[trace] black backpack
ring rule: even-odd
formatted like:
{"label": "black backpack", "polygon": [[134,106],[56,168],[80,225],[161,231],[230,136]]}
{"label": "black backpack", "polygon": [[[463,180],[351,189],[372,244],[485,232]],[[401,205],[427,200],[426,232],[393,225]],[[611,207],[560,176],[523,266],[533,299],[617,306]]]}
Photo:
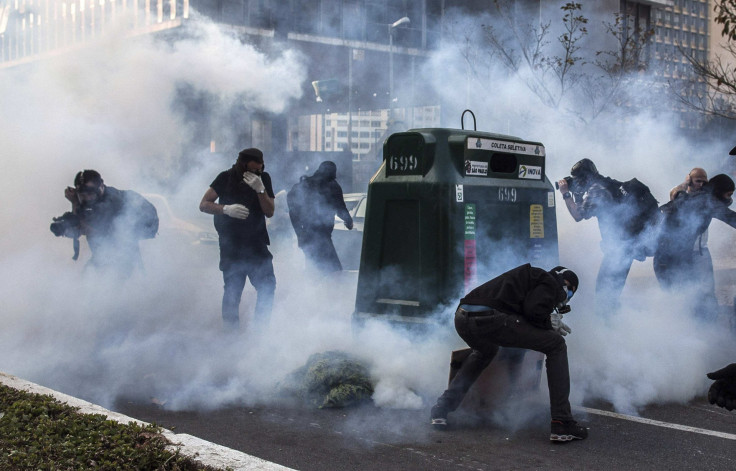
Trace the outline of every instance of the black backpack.
{"label": "black backpack", "polygon": [[159,220],[157,211],[154,205],[141,195],[133,191],[128,190],[124,192],[126,201],[125,204],[129,207],[125,210],[135,215],[135,232],[140,239],[149,239],[153,238],[157,235],[159,227]]}
{"label": "black backpack", "polygon": [[299,182],[293,185],[286,195],[288,209],[290,220],[298,238],[302,236],[304,222],[305,210],[304,206],[308,200],[309,190],[307,187],[306,177],[302,177]]}
{"label": "black backpack", "polygon": [[627,207],[627,211],[630,216],[623,223],[630,235],[637,235],[643,232],[648,225],[656,224],[659,217],[659,207],[658,202],[652,194],[649,188],[637,179],[635,178],[622,183],[619,188],[620,195],[619,202]]}

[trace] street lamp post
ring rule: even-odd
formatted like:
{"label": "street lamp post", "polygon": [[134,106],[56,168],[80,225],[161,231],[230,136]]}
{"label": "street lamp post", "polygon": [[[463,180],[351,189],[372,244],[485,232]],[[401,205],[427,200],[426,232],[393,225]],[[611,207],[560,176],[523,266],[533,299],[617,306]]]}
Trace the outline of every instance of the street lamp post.
{"label": "street lamp post", "polygon": [[389,115],[389,119],[393,118],[393,106],[394,84],[393,57],[393,29],[403,24],[410,23],[410,19],[406,16],[401,18],[393,23],[388,25],[389,39]]}

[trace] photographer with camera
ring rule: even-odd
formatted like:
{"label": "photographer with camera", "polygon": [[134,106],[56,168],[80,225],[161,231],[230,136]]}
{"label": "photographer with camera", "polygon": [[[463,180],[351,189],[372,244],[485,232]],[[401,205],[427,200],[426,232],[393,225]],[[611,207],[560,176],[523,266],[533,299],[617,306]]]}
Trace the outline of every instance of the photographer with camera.
{"label": "photographer with camera", "polygon": [[84,170],[77,173],[74,180],[74,187],[65,188],[65,198],[72,203],[72,210],[57,218],[52,223],[50,229],[58,237],[69,237],[75,240],[75,261],[79,254],[78,238],[85,235],[91,253],[91,258],[86,266],[114,273],[124,278],[129,277],[135,269],[143,267],[139,244],[139,240],[156,237],[159,221],[155,207],[141,195],[131,190],[121,190],[105,185],[100,174],[94,170]]}
{"label": "photographer with camera", "polygon": [[508,271],[470,291],[460,302],[455,314],[455,329],[472,350],[450,382],[447,389],[438,399],[431,411],[431,424],[438,429],[445,429],[447,425],[447,415],[458,408],[469,389],[495,357],[500,347],[508,347],[534,350],[545,354],[551,413],[551,442],[563,442],[585,439],[588,434],[587,429],[577,424],[573,418],[569,401],[570,382],[566,342],[564,337],[572,331],[562,320],[562,315],[570,311],[567,304],[578,288],[578,277],[572,270],[558,266],[549,271],[526,264]]}
{"label": "photographer with camera", "polygon": [[617,310],[619,303],[619,297],[623,289],[634,259],[643,261],[654,253],[660,216],[657,203],[647,186],[635,179],[624,182],[600,175],[594,163],[589,159],[585,158],[574,164],[571,170],[571,175],[557,182],[556,186],[561,193],[570,214],[576,222],[593,217],[597,217],[601,238],[601,249],[603,253],[596,282],[596,310],[600,314]]}

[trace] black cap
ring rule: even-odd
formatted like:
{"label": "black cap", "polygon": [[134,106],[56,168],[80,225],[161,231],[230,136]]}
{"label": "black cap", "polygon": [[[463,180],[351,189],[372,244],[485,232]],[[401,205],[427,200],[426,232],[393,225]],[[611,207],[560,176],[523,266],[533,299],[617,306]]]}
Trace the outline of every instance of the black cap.
{"label": "black cap", "polygon": [[256,148],[247,148],[239,152],[238,157],[238,162],[245,163],[252,161],[256,161],[257,163],[264,164],[263,156],[263,152]]}
{"label": "black cap", "polygon": [[563,281],[567,281],[570,283],[573,294],[578,289],[579,281],[577,275],[571,270],[562,266],[558,266],[549,271],[549,273],[556,277],[560,277]]}
{"label": "black cap", "polygon": [[729,155],[736,155],[736,147],[734,147],[734,149],[733,147],[729,153]]}

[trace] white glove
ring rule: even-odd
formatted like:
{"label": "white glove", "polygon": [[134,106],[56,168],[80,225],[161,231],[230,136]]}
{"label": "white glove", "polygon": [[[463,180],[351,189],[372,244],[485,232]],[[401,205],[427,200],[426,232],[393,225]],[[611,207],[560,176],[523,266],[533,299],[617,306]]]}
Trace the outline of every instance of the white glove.
{"label": "white glove", "polygon": [[261,177],[251,172],[245,172],[243,179],[243,181],[259,194],[265,191],[265,187],[262,181]]}
{"label": "white glove", "polygon": [[223,213],[228,216],[233,218],[240,219],[246,219],[249,215],[249,209],[243,205],[239,204],[235,204],[231,205],[225,205],[223,208]]}
{"label": "white glove", "polygon": [[571,332],[571,328],[565,324],[562,320],[563,315],[555,312],[550,314],[552,329],[561,335],[565,336]]}

